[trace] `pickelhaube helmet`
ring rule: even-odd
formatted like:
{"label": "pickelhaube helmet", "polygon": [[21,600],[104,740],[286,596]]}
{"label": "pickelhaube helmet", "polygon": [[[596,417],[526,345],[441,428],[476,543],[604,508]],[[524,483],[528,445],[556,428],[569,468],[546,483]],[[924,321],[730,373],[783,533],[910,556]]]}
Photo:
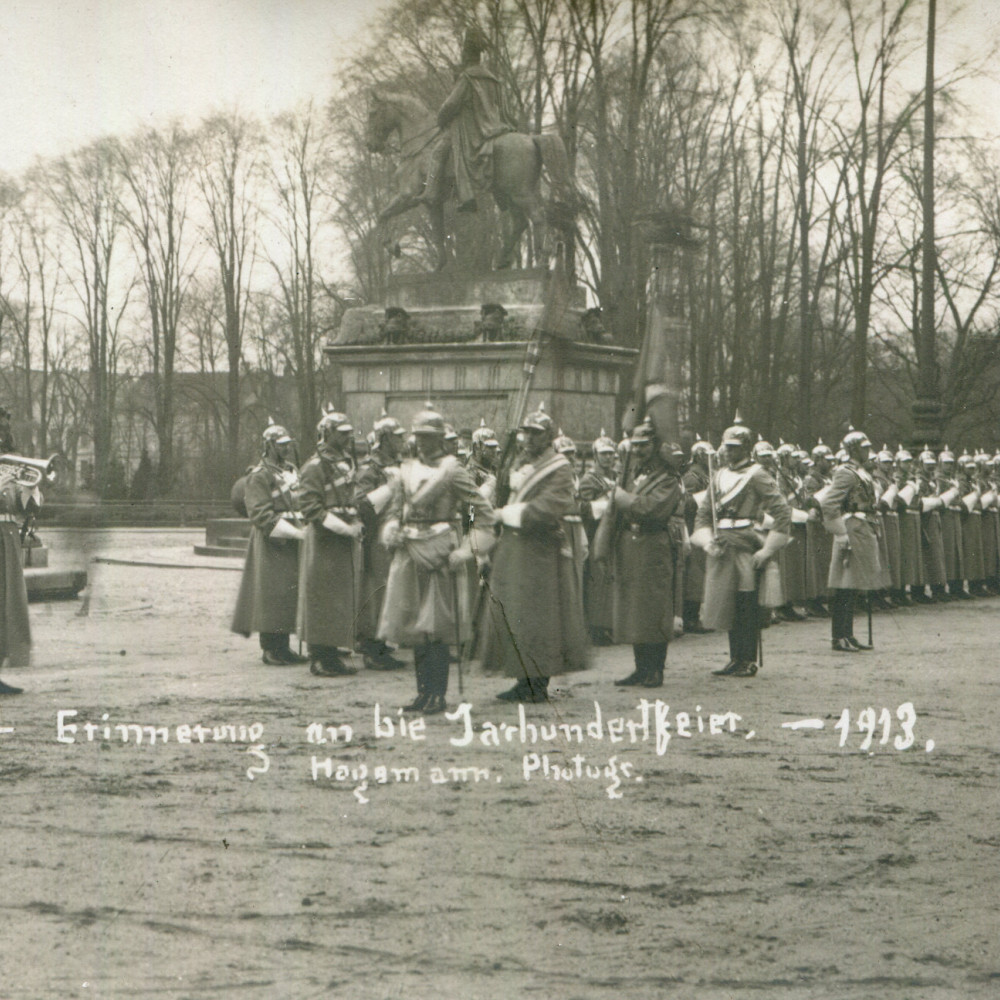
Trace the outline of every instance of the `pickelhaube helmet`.
{"label": "pickelhaube helmet", "polygon": [[895,456],[895,460],[900,463],[908,462],[913,460],[913,457],[911,453],[901,445],[899,445]]}
{"label": "pickelhaube helmet", "polygon": [[428,401],[423,409],[415,414],[410,430],[414,434],[436,434],[445,435],[446,427],[443,416],[435,410],[432,403]]}
{"label": "pickelhaube helmet", "polygon": [[614,441],[608,436],[602,427],[599,437],[595,439],[592,445],[592,450],[594,454],[601,453],[614,452],[616,449]]}
{"label": "pickelhaube helmet", "polygon": [[786,442],[779,438],[779,444],[775,452],[779,458],[791,458],[796,452],[796,448],[794,444]]}
{"label": "pickelhaube helmet", "polygon": [[987,464],[990,460],[990,455],[982,448],[976,452],[974,457],[977,464]]}
{"label": "pickelhaube helmet", "polygon": [[738,412],[734,418],[734,424],[727,428],[724,432],[722,438],[722,446],[742,447],[750,449],[752,445],[752,437],[750,429],[744,425]]}
{"label": "pickelhaube helmet", "polygon": [[932,466],[937,464],[937,458],[926,444],[918,456],[918,461],[925,466]]}
{"label": "pickelhaube helmet", "polygon": [[333,431],[349,432],[353,430],[353,426],[346,414],[335,410],[331,405],[324,409],[324,412],[317,425],[317,431],[320,439],[323,439],[328,432]]}
{"label": "pickelhaube helmet", "polygon": [[863,431],[856,430],[853,426],[850,426],[841,443],[841,449],[849,452],[853,449],[863,446],[867,442],[870,448],[870,443]]}
{"label": "pickelhaube helmet", "polygon": [[752,451],[753,458],[758,461],[763,458],[772,457],[776,457],[776,452],[772,445],[766,440],[759,436],[757,441],[754,445]]}
{"label": "pickelhaube helmet", "polygon": [[965,449],[962,454],[958,457],[957,461],[959,466],[966,469],[975,465],[976,459]]}
{"label": "pickelhaube helmet", "polygon": [[811,451],[811,457],[815,460],[822,458],[833,458],[833,450],[823,442],[821,437]]}
{"label": "pickelhaube helmet", "polygon": [[449,441],[457,440],[459,437],[458,433],[452,424],[445,422],[444,427],[444,440]]}
{"label": "pickelhaube helmet", "polygon": [[564,434],[561,428],[560,428],[554,441],[553,446],[556,451],[562,454],[576,454],[577,450],[575,442],[569,436]]}
{"label": "pickelhaube helmet", "polygon": [[715,450],[711,443],[699,435],[697,439],[693,444],[691,448],[691,456],[693,459],[696,455],[713,453],[714,455]]}
{"label": "pickelhaube helmet", "polygon": [[849,452],[845,449],[839,449],[834,456],[836,462],[841,465],[849,461],[850,457]]}
{"label": "pickelhaube helmet", "polygon": [[540,403],[538,409],[526,417],[522,422],[520,426],[524,430],[533,429],[548,432],[554,434],[555,426],[551,416],[544,410],[544,404]]}
{"label": "pickelhaube helmet", "polygon": [[882,450],[879,451],[877,455],[877,459],[879,463],[890,464],[894,461],[895,457],[887,444],[884,444]]}
{"label": "pickelhaube helmet", "polygon": [[388,415],[387,411],[383,409],[381,414],[372,427],[376,440],[380,439],[385,435],[390,434],[401,437],[405,436],[405,431],[399,421]]}
{"label": "pickelhaube helmet", "polygon": [[1000,450],[998,450],[992,457],[990,460],[991,465],[995,467],[1000,466]]}
{"label": "pickelhaube helmet", "polygon": [[269,417],[269,421],[262,434],[262,441],[265,446],[270,443],[279,444],[290,443],[293,439],[285,427],[276,423]]}
{"label": "pickelhaube helmet", "polygon": [[656,437],[656,430],[651,420],[647,417],[643,421],[636,425],[631,434],[630,439],[630,443],[634,444],[647,442],[651,443],[655,441]]}
{"label": "pickelhaube helmet", "polygon": [[499,447],[499,442],[493,429],[489,428],[486,424],[485,419],[481,418],[480,426],[474,430],[471,436],[472,444],[484,447]]}
{"label": "pickelhaube helmet", "polygon": [[955,464],[956,458],[947,445],[945,445],[938,457],[938,461],[942,464]]}

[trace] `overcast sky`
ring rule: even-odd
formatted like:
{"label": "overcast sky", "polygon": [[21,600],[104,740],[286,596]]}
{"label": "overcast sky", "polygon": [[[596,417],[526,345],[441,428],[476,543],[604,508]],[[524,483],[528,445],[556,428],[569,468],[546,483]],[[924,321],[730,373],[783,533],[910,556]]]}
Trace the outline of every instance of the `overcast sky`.
{"label": "overcast sky", "polygon": [[[161,123],[176,115],[192,123],[211,110],[237,105],[244,111],[266,116],[311,96],[323,100],[330,92],[335,59],[385,0],[0,0],[0,136],[0,172],[18,173],[39,157],[57,156],[103,134],[126,134],[144,123]],[[939,41],[938,69],[942,72],[968,47],[981,49],[1000,32],[1000,4],[995,0],[969,0],[954,34]],[[966,88],[966,96],[987,111],[991,131],[1000,132],[1000,88],[985,79]],[[955,8],[956,0],[939,0],[939,21]]]}
{"label": "overcast sky", "polygon": [[103,134],[124,134],[144,123],[158,123],[175,116],[194,121],[214,108],[231,106],[262,115],[280,111],[311,95],[323,99],[330,92],[334,58],[384,0],[0,0],[0,171],[16,173],[30,165],[36,156],[58,155]]}

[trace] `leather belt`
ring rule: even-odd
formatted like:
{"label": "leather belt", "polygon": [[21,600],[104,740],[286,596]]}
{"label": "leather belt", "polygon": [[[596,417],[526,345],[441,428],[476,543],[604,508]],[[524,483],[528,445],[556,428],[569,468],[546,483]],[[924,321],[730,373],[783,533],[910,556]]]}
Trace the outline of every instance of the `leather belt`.
{"label": "leather belt", "polygon": [[719,518],[716,527],[720,529],[735,529],[752,527],[752,520],[748,518]]}

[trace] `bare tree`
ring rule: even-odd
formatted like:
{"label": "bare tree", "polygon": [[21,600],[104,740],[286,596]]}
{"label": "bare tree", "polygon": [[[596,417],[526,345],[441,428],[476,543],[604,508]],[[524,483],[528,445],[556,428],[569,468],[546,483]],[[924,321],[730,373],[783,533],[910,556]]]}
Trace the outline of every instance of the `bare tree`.
{"label": "bare tree", "polygon": [[99,492],[104,489],[111,456],[113,419],[120,344],[118,335],[135,277],[127,271],[116,273],[114,266],[122,224],[120,176],[117,169],[117,150],[112,140],[100,140],[50,164],[46,177],[48,193],[60,221],[64,238],[61,265],[78,308],[76,317],[86,335],[89,379],[89,400],[94,452],[95,485]]}
{"label": "bare tree", "polygon": [[217,264],[224,305],[223,316],[228,365],[227,390],[227,431],[229,472],[234,479],[241,472],[239,455],[241,406],[240,395],[240,371],[250,280],[256,257],[259,208],[257,183],[261,167],[261,137],[258,123],[236,112],[213,116],[204,122],[200,135],[201,153],[198,181],[208,215],[204,233]]}
{"label": "bare tree", "polygon": [[146,128],[118,146],[118,166],[128,191],[122,209],[144,288],[149,326],[149,339],[143,341],[151,369],[152,400],[149,414],[158,442],[158,493],[168,493],[174,480],[174,375],[183,302],[193,274],[193,243],[186,238],[191,187],[195,163],[192,137],[175,122],[162,132]]}

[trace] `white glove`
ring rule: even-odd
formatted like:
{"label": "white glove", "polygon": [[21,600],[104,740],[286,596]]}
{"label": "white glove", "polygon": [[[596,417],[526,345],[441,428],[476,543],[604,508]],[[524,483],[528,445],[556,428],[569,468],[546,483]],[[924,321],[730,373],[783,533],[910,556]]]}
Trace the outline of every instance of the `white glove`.
{"label": "white glove", "polygon": [[526,504],[522,503],[513,503],[501,508],[498,513],[503,524],[509,527],[519,529],[521,525],[523,512]]}
{"label": "white glove", "polygon": [[362,532],[362,526],[360,523],[350,524],[344,521],[336,515],[331,512],[327,512],[322,523],[323,527],[335,534],[354,539],[360,539]]}
{"label": "white glove", "polygon": [[303,529],[295,525],[285,517],[278,520],[273,528],[269,537],[274,540],[297,540],[301,541],[304,537],[304,533]]}

